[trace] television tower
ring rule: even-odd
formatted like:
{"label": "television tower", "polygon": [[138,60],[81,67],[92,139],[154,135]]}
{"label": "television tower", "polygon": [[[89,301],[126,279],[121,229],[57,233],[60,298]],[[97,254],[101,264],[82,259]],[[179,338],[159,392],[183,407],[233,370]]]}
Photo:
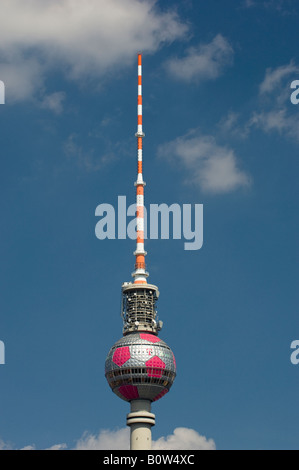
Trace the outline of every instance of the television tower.
{"label": "television tower", "polygon": [[122,399],[130,403],[130,412],[127,416],[127,424],[130,428],[130,450],[151,450],[151,428],[155,423],[155,416],[151,411],[151,403],[163,397],[170,389],[176,376],[176,364],[174,356],[169,346],[157,336],[163,325],[158,319],[156,306],[159,295],[158,287],[147,282],[148,273],[146,271],[144,241],[144,191],[145,183],[143,179],[143,140],[144,136],[142,124],[142,56],[139,52],[138,57],[138,124],[137,131],[138,165],[136,187],[136,198],[137,246],[134,254],[136,258],[135,269],[132,274],[133,282],[125,282],[122,286],[122,302],[121,313],[123,320],[123,337],[113,345],[108,354],[105,365],[105,375],[109,385],[114,393]]}

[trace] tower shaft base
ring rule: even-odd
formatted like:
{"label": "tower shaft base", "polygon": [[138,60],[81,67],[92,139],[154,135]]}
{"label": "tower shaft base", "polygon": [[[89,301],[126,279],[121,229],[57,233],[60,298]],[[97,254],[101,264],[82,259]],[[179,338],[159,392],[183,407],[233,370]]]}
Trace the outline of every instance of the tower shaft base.
{"label": "tower shaft base", "polygon": [[155,415],[151,411],[151,402],[148,400],[132,400],[131,403],[131,412],[127,416],[127,424],[130,428],[130,450],[151,450],[152,438],[151,427],[155,425]]}

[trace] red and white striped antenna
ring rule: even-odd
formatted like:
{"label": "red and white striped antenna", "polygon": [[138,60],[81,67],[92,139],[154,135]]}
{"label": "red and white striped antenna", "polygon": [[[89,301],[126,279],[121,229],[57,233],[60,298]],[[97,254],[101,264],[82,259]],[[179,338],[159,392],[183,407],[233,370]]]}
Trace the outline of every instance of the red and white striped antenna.
{"label": "red and white striped antenna", "polygon": [[136,257],[135,270],[132,275],[134,278],[134,284],[146,284],[148,275],[146,271],[145,257],[147,253],[145,252],[144,245],[144,187],[146,184],[143,180],[143,171],[142,167],[143,161],[143,139],[146,135],[143,133],[142,118],[142,54],[138,52],[138,91],[137,122],[137,132],[135,135],[137,138],[138,160],[137,181],[135,184],[136,188],[136,208],[137,230],[137,246],[134,255]]}

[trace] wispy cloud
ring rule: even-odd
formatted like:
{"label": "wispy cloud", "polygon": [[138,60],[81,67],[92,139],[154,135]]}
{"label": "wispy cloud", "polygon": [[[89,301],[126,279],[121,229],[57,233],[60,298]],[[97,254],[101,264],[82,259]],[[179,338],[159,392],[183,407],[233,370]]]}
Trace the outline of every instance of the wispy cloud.
{"label": "wispy cloud", "polygon": [[251,7],[255,6],[256,3],[255,0],[244,0],[243,6],[247,8],[251,8]]}
{"label": "wispy cloud", "polygon": [[[281,88],[282,82],[285,78],[291,76],[299,74],[299,68],[292,60],[290,63],[273,69],[269,67],[266,71],[265,77],[263,81],[260,85],[260,94],[266,94],[272,93],[279,88]],[[289,81],[288,83],[288,90],[289,88]]]}
{"label": "wispy cloud", "polygon": [[62,102],[57,96],[55,101],[42,97],[50,94],[46,92],[46,76],[49,71],[58,68],[67,78],[81,82],[93,78],[101,79],[113,70],[132,64],[136,54],[136,45],[145,52],[155,52],[161,45],[183,37],[188,30],[188,26],[182,23],[174,10],[160,10],[156,1],[150,0],[86,0],[79,2],[75,0],[55,0],[49,1],[31,0],[27,2],[20,0],[2,0],[0,22],[1,39],[0,44],[0,59],[1,79],[5,81],[7,88],[7,103],[33,99],[37,100],[42,95],[41,101],[55,112],[60,112]]}
{"label": "wispy cloud", "polygon": [[63,102],[64,102],[66,98],[66,94],[63,92],[54,92],[54,93],[47,95],[45,95],[42,99],[40,103],[41,108],[50,110],[56,114],[61,114],[63,111]]}
{"label": "wispy cloud", "polygon": [[280,109],[274,109],[269,111],[265,111],[259,112],[254,113],[250,121],[250,125],[254,127],[258,128],[268,133],[272,132],[276,132],[285,137],[289,137],[299,142],[299,115],[290,115],[285,107]]}
{"label": "wispy cloud", "polygon": [[225,146],[220,146],[216,141],[214,137],[207,135],[202,135],[198,129],[190,131],[186,134],[160,146],[158,149],[158,156],[165,158],[169,160],[180,164],[186,172],[186,182],[200,187],[203,191],[211,193],[227,193],[242,187],[249,187],[251,180],[248,174],[239,168],[239,163],[234,151],[230,148]]}
{"label": "wispy cloud", "polygon": [[243,7],[248,8],[252,8],[256,7],[275,10],[282,13],[283,14],[289,14],[295,12],[296,12],[297,2],[297,0],[244,0],[243,5]]}
{"label": "wispy cloud", "polygon": [[291,84],[293,80],[299,76],[299,67],[293,60],[290,63],[273,69],[267,69],[264,79],[260,86],[260,96],[261,100],[260,109],[254,112],[248,124],[252,128],[257,128],[267,133],[276,132],[285,137],[293,139],[299,142],[299,120],[298,109],[290,102],[291,92]]}
{"label": "wispy cloud", "polygon": [[165,65],[168,72],[175,79],[188,82],[201,82],[205,80],[213,80],[219,77],[224,71],[226,67],[232,65],[233,61],[234,53],[233,49],[227,39],[220,34],[218,34],[210,43],[204,44],[200,44],[196,47],[188,48],[184,57],[176,57],[169,60]]}
{"label": "wispy cloud", "polygon": [[218,124],[218,128],[221,134],[225,136],[230,136],[239,139],[244,139],[248,137],[250,132],[250,126],[246,123],[242,123],[242,118],[241,114],[233,111],[229,111],[227,115],[221,119]]}
{"label": "wispy cloud", "polygon": [[96,153],[95,149],[89,145],[84,145],[79,143],[79,136],[73,132],[64,143],[64,152],[69,161],[76,165],[80,169],[90,172],[100,171],[104,166],[111,162],[115,160],[116,156],[113,150],[103,149],[104,144],[102,142],[102,149],[100,154]]}
{"label": "wispy cloud", "polygon": [[299,79],[299,67],[293,59],[290,63],[274,68],[269,68],[265,71],[265,75],[259,86],[259,91],[258,95],[253,101],[255,104],[255,109],[249,116],[244,113],[231,111],[219,121],[217,128],[219,135],[228,136],[232,138],[244,139],[249,137],[254,129],[260,130],[266,134],[276,133],[285,138],[299,142],[299,121],[298,106],[294,106],[291,102],[291,96],[295,89],[291,87],[292,82]]}

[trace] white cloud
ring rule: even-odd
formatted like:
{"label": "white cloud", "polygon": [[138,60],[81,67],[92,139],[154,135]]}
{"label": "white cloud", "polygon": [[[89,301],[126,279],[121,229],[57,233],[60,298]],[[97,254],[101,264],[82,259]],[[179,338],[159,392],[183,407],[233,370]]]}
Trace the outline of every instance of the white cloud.
{"label": "white cloud", "polygon": [[170,75],[176,79],[189,82],[192,81],[200,82],[204,80],[215,79],[221,75],[226,67],[232,64],[234,52],[232,47],[229,43],[223,36],[219,34],[208,44],[201,44],[197,47],[192,47],[187,50],[185,57],[179,58],[178,57],[171,59],[166,63],[166,67]]}
{"label": "white cloud", "polygon": [[[294,62],[290,62],[292,63],[282,66],[278,67],[274,69],[269,68],[266,70],[266,74],[264,79],[260,86],[260,93],[262,94],[269,93],[273,93],[276,89],[281,87],[281,82],[287,77],[291,75],[297,75],[299,72],[299,68]],[[289,88],[289,82],[288,85]]]}
{"label": "white cloud", "polygon": [[298,106],[294,106],[291,102],[291,96],[294,91],[291,85],[294,80],[298,79],[299,73],[299,67],[293,59],[290,63],[274,68],[267,68],[264,78],[259,86],[259,95],[256,101],[256,109],[249,118],[231,110],[218,124],[217,128],[221,135],[229,135],[233,138],[247,138],[253,129],[257,129],[261,130],[265,133],[271,133],[275,132],[285,138],[291,139],[299,142],[299,121]]}
{"label": "white cloud", "polygon": [[292,105],[290,100],[292,91],[291,86],[293,79],[297,78],[299,73],[299,67],[293,60],[289,64],[271,69],[267,69],[264,79],[260,86],[260,96],[262,100],[259,111],[254,112],[248,124],[250,128],[255,127],[267,133],[274,132],[278,132],[281,136],[293,139],[299,141],[299,117],[296,106]]}
{"label": "white cloud", "polygon": [[0,451],[3,450],[10,450],[11,448],[11,446],[7,443],[5,443],[1,438],[0,441]]}
{"label": "white cloud", "polygon": [[[81,81],[93,78],[101,79],[107,74],[133,63],[137,50],[151,53],[155,51],[163,44],[183,37],[188,29],[180,20],[173,10],[161,11],[154,0],[43,0],[1,0],[0,29],[1,33],[0,52],[0,63],[1,79],[5,80],[7,91],[7,101],[20,101],[37,97],[39,93],[44,93],[45,77],[49,71],[58,67],[68,78]],[[55,112],[60,111],[61,101],[53,104],[53,99],[49,107]]]}
{"label": "white cloud", "polygon": [[115,431],[107,430],[102,430],[98,435],[94,435],[86,433],[83,436],[76,444],[75,449],[78,450],[129,450],[130,434],[129,428],[124,428]]}
{"label": "white cloud", "polygon": [[47,450],[55,450],[53,451],[60,450],[65,450],[67,449],[67,445],[65,444],[57,444],[59,445],[54,445],[46,449]]}
{"label": "white cloud", "polygon": [[185,135],[165,144],[161,145],[158,149],[158,156],[169,159],[171,161],[180,162],[187,171],[187,182],[193,184],[198,185],[203,191],[213,193],[225,193],[233,191],[241,187],[245,187],[250,185],[250,177],[243,171],[238,168],[238,163],[237,158],[233,150],[229,148],[219,146],[212,136],[201,135],[198,130],[192,130]]}
{"label": "white cloud", "polygon": [[286,130],[289,126],[288,119],[286,116],[286,110],[282,109],[278,110],[266,112],[254,113],[254,114],[251,120],[251,125],[255,126],[260,127],[267,132],[275,130],[281,133]]}
{"label": "white cloud", "polygon": [[[202,436],[196,431],[192,429],[180,427],[175,429],[172,434],[166,437],[162,437],[152,442],[152,450],[215,450],[216,446],[214,441]],[[125,428],[114,431],[101,431],[98,436],[93,435],[86,433],[77,443],[75,449],[80,450],[129,450],[129,437],[130,433],[129,428]]]}
{"label": "white cloud", "polygon": [[6,100],[7,104],[31,99],[42,89],[44,81],[44,74],[45,72],[43,67],[35,57],[29,57],[25,58],[19,54],[12,54],[8,57],[4,58],[1,54],[1,48],[0,50],[0,70],[1,78],[4,82],[6,87]]}
{"label": "white cloud", "polygon": [[278,132],[281,136],[286,136],[299,141],[299,117],[297,114],[293,115],[289,114],[286,108],[279,109],[275,109],[268,111],[263,111],[259,113],[254,113],[250,121],[250,125],[261,129],[267,133],[274,131]]}
{"label": "white cloud", "polygon": [[202,436],[195,430],[182,427],[175,429],[172,435],[166,437],[162,437],[157,440],[153,442],[152,449],[155,450],[216,450],[216,446],[214,441],[212,439],[208,440],[206,437]]}
{"label": "white cloud", "polygon": [[[166,437],[162,437],[152,442],[152,450],[215,450],[216,446],[213,440],[200,435],[198,432],[192,429],[180,427],[181,428],[176,428],[172,434]],[[86,432],[77,442],[73,450],[129,450],[130,434],[129,427],[116,430],[101,430],[97,436]],[[62,450],[67,449],[66,444],[59,444],[46,449],[49,450]],[[10,448],[7,444],[0,440],[0,450],[4,450]],[[33,445],[28,445],[21,450],[34,450],[37,448]]]}

